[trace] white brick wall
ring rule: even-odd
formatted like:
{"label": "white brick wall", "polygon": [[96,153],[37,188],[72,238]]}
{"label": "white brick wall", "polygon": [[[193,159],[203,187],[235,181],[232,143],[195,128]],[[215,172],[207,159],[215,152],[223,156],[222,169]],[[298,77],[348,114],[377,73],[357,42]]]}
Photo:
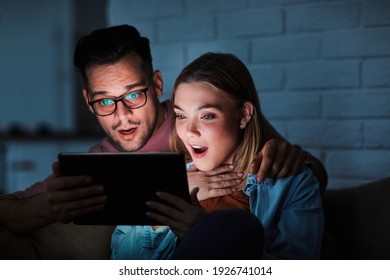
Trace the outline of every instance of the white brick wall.
{"label": "white brick wall", "polygon": [[329,188],[346,187],[390,176],[390,0],[349,0],[331,1],[309,0],[170,0],[166,1],[108,0],[107,20],[112,25],[127,23],[136,26],[143,35],[150,38],[155,67],[162,71],[165,82],[165,98],[169,98],[172,85],[176,76],[185,65],[206,51],[232,52],[245,62],[253,75],[259,93],[263,111],[272,123],[287,139],[306,148],[323,161],[329,173]]}

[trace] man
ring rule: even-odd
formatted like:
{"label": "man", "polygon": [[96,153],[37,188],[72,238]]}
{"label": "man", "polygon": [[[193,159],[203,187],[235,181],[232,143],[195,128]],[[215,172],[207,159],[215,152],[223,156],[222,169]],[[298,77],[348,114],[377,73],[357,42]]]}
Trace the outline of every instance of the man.
{"label": "man", "polygon": [[[96,115],[97,119],[107,136],[101,143],[91,148],[89,152],[148,151],[169,151],[169,102],[160,102],[159,98],[163,95],[163,81],[161,71],[153,69],[152,60],[148,39],[141,36],[133,26],[123,25],[97,30],[79,40],[74,55],[74,64],[84,80],[83,96],[90,111]],[[91,179],[85,176],[61,177],[57,163],[53,163],[53,175],[23,192],[0,197],[0,226],[17,235],[29,237],[39,258],[50,259],[89,259],[108,258],[111,234],[113,227],[90,227],[67,224],[77,216],[103,209],[106,199],[103,186],[91,184]],[[291,145],[280,136],[264,118],[264,132],[269,140],[253,165],[252,172],[257,173],[261,181],[265,177],[284,176],[298,171],[305,157],[310,157],[317,177],[326,187],[326,172],[319,161],[300,149]],[[207,174],[192,170],[188,177],[202,178],[205,186],[203,190],[208,197],[222,195],[230,192],[239,176],[235,173],[228,173],[226,166]]]}

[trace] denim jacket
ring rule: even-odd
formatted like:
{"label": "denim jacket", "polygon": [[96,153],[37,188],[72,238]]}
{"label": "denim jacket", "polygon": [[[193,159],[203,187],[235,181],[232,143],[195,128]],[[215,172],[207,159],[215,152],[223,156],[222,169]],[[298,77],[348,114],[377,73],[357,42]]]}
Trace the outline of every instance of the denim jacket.
{"label": "denim jacket", "polygon": [[[249,198],[251,212],[263,223],[264,233],[264,246],[263,259],[319,259],[324,225],[324,219],[319,185],[311,170],[304,166],[300,173],[283,178],[275,179],[268,178],[261,183],[256,182],[256,174],[249,174],[243,191]],[[151,226],[117,226],[113,233],[111,243],[112,252],[111,259],[169,259],[175,249],[177,238],[167,226],[153,230]]]}

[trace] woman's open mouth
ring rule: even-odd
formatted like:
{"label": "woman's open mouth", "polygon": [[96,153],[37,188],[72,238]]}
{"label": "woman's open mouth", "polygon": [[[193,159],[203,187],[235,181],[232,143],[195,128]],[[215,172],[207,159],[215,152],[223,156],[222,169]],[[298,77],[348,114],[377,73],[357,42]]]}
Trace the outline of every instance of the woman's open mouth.
{"label": "woman's open mouth", "polygon": [[205,156],[208,150],[208,147],[204,146],[192,145],[190,145],[192,149],[192,156],[196,158],[201,158]]}

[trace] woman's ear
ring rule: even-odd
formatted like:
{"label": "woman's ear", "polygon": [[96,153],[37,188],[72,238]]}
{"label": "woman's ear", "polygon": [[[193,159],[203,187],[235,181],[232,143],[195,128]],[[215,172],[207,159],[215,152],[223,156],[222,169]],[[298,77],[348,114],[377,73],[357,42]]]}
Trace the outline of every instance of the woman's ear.
{"label": "woman's ear", "polygon": [[252,118],[253,116],[254,107],[252,103],[248,101],[243,104],[241,111],[240,128],[243,129],[244,129]]}

